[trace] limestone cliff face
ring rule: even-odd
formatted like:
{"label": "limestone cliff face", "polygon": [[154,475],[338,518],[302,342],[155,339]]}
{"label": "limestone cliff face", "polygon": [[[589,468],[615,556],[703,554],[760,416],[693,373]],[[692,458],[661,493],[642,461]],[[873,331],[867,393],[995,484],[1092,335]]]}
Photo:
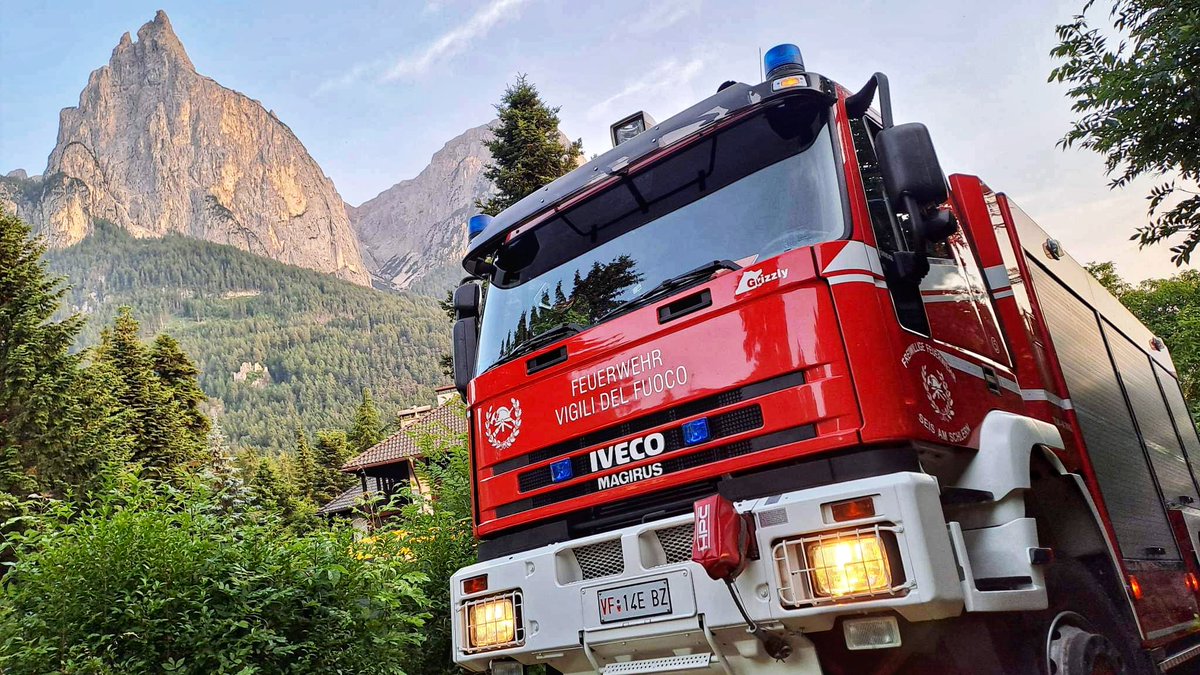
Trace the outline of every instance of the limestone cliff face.
{"label": "limestone cliff face", "polygon": [[52,152],[36,198],[20,201],[11,192],[7,199],[57,247],[71,245],[90,233],[93,219],[106,219],[143,238],[172,233],[231,245],[265,257],[325,272],[362,285],[371,283],[342,200],[333,185],[288,127],[258,103],[197,73],[165,14],[161,11],[138,31],[136,43],[127,32],[114,50],[109,64],[93,72],[80,96],[79,106],[62,110],[57,145]]}
{"label": "limestone cliff face", "polygon": [[347,208],[377,284],[400,289],[410,289],[440,295],[464,275],[459,262],[466,246],[466,220],[476,212],[475,200],[492,195],[493,188],[482,174],[492,157],[484,144],[492,136],[489,124],[470,129],[447,143],[432,158],[429,165],[416,177],[399,183],[359,206]]}

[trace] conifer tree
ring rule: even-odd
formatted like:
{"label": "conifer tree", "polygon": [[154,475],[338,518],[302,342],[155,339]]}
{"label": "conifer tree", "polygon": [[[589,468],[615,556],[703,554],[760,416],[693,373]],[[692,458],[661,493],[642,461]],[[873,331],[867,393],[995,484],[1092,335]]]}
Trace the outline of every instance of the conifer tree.
{"label": "conifer tree", "polygon": [[208,436],[206,466],[203,473],[217,496],[219,502],[224,510],[229,513],[243,512],[253,496],[252,492],[243,477],[235,455],[219,422],[213,422]]}
{"label": "conifer tree", "polygon": [[536,87],[522,73],[511,86],[507,87],[500,103],[496,107],[500,121],[494,130],[494,138],[486,144],[494,160],[483,175],[495,184],[498,192],[494,197],[476,204],[487,215],[496,214],[555,179],[575,168],[582,156],[582,140],[564,145],[559,127],[558,107],[549,107],[542,100]]}
{"label": "conifer tree", "polygon": [[0,516],[10,515],[17,500],[35,491],[66,489],[94,478],[98,468],[121,453],[123,439],[111,399],[95,387],[96,377],[83,378],[82,356],[69,351],[84,322],[77,313],[55,321],[66,291],[60,278],[50,277],[42,257],[46,245],[31,236],[31,228],[16,218],[0,213],[0,491],[11,496],[0,500]]}
{"label": "conifer tree", "polygon": [[316,456],[321,482],[316,498],[319,503],[327,502],[355,483],[356,478],[339,470],[349,458],[350,454],[346,434],[336,430],[327,430],[318,433],[316,439]]}
{"label": "conifer tree", "polygon": [[292,458],[293,467],[292,474],[296,490],[305,498],[312,501],[317,499],[316,495],[321,485],[322,480],[313,451],[309,443],[306,431],[297,423],[295,448]]}
{"label": "conifer tree", "polygon": [[383,426],[380,415],[369,389],[363,389],[362,398],[356,412],[354,422],[348,436],[349,448],[356,454],[364,451],[384,439]]}
{"label": "conifer tree", "polygon": [[265,456],[259,459],[257,468],[250,482],[251,491],[256,501],[260,506],[277,509],[281,507],[281,495],[283,491],[280,478],[276,469]]}
{"label": "conifer tree", "polygon": [[199,370],[173,337],[166,334],[161,334],[156,337],[151,350],[151,357],[154,370],[162,384],[169,390],[171,397],[178,407],[183,419],[184,425],[198,442],[206,438],[210,428],[210,422],[199,408],[207,399],[198,382]]}
{"label": "conifer tree", "polygon": [[173,397],[172,390],[165,386],[155,372],[151,355],[139,338],[140,327],[129,308],[123,306],[111,327],[103,331],[98,355],[100,360],[111,367],[116,376],[114,381],[116,398],[129,411],[131,432],[134,438],[134,447],[131,459],[141,464],[150,476],[161,478],[171,476],[198,461],[204,447],[188,428],[185,414]]}

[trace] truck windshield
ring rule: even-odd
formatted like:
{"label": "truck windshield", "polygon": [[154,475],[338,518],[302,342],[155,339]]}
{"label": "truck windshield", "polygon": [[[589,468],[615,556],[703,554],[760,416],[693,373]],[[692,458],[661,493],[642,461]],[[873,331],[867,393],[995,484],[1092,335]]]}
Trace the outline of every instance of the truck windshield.
{"label": "truck windshield", "polygon": [[646,170],[626,177],[604,192],[562,212],[504,245],[495,258],[497,270],[486,293],[476,373],[499,363],[548,330],[565,336],[593,325],[621,303],[676,276],[716,260],[729,260],[745,267],[792,249],[840,238],[847,229],[835,157],[826,111],[789,102],[775,105],[664,159]]}

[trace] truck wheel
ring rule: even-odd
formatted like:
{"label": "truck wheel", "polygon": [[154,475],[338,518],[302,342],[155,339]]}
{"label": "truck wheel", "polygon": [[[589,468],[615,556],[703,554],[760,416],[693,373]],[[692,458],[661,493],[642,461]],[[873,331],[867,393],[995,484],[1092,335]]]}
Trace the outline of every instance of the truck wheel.
{"label": "truck wheel", "polygon": [[1158,672],[1149,658],[1141,649],[1136,627],[1114,603],[1109,594],[1083,563],[1073,558],[1051,563],[1045,576],[1051,605],[1048,610],[1035,614],[1031,625],[1042,647],[1038,670],[1046,675],[1145,675]]}
{"label": "truck wheel", "polygon": [[1096,631],[1085,618],[1074,612],[1063,612],[1055,617],[1047,634],[1046,651],[1046,669],[1054,675],[1120,675],[1124,670],[1125,660],[1120,651],[1109,639]]}

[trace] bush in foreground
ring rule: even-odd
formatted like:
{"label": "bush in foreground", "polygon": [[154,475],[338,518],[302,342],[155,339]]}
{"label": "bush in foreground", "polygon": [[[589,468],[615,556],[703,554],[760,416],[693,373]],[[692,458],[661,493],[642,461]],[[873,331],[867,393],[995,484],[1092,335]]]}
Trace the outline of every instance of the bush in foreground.
{"label": "bush in foreground", "polygon": [[[93,503],[77,509],[64,503],[50,504],[9,542],[16,555],[0,597],[0,673],[122,674],[133,673],[401,673],[418,648],[424,600],[418,588],[422,578],[402,570],[402,557],[382,549],[366,556],[349,529],[335,529],[296,536],[265,514],[224,512],[212,495],[185,492],[125,476]],[[385,540],[370,546],[389,547]]]}

